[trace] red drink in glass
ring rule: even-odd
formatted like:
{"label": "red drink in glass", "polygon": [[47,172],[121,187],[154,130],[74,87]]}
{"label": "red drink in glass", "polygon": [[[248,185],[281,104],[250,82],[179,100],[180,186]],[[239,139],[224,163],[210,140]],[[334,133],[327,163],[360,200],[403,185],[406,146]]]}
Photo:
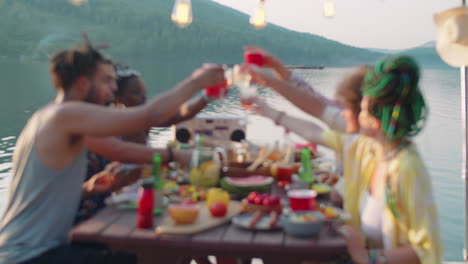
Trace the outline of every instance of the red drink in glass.
{"label": "red drink in glass", "polygon": [[226,89],[228,85],[228,81],[226,79],[224,82],[210,87],[205,88],[205,92],[208,96],[217,98],[220,97],[224,96],[224,93],[225,95],[227,89]]}
{"label": "red drink in glass", "polygon": [[254,64],[260,67],[262,67],[264,63],[263,55],[260,53],[245,53],[244,56],[245,62],[248,64]]}
{"label": "red drink in glass", "polygon": [[291,181],[291,177],[294,171],[293,170],[292,165],[291,167],[283,166],[278,166],[277,169],[277,177],[278,181]]}

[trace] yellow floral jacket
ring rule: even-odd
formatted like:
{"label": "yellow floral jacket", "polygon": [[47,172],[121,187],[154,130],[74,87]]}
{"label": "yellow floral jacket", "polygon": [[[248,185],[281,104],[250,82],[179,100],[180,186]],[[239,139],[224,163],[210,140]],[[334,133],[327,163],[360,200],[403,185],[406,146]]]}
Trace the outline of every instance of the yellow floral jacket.
{"label": "yellow floral jacket", "polygon": [[[384,239],[384,249],[392,249],[409,245],[415,250],[422,264],[438,264],[442,262],[443,252],[443,247],[440,236],[437,210],[432,193],[431,181],[427,170],[415,146],[412,144],[402,149],[390,163],[388,170],[388,180],[384,199],[385,203],[382,221],[382,231]],[[376,160],[373,154],[374,142],[371,138],[364,136],[349,135],[336,131],[326,131],[323,136],[325,144],[341,154],[347,138],[355,136],[355,139],[349,147],[343,161],[343,177],[345,186],[344,209],[351,214],[352,218],[349,224],[357,231],[361,231],[359,207],[362,196],[368,189],[370,179],[376,164]]]}

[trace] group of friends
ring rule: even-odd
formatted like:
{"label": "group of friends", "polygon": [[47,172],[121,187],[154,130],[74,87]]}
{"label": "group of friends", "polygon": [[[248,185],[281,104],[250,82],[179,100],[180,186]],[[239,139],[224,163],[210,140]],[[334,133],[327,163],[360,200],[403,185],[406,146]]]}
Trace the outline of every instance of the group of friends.
{"label": "group of friends", "polygon": [[[150,128],[170,125],[191,118],[214,99],[202,92],[204,88],[222,84],[225,80],[223,67],[213,64],[204,64],[173,88],[147,102],[144,84],[139,73],[104,56],[85,36],[85,43],[78,47],[60,51],[50,59],[50,74],[57,93],[54,101],[36,111],[31,117],[18,138],[13,156],[12,178],[6,198],[4,214],[0,220],[0,263],[136,263],[136,256],[111,250],[101,245],[68,242],[68,234],[74,224],[104,206],[104,198],[108,193],[135,182],[142,172],[137,168],[125,170],[121,163],[151,163],[154,153],[160,153],[163,162],[175,161],[187,165],[191,159],[191,151],[168,148],[153,148],[146,144]],[[252,77],[252,82],[271,88],[302,110],[326,124],[327,129],[313,121],[299,119],[277,110],[260,97],[255,98],[254,107],[257,113],[294,132],[310,142],[319,144],[334,150],[339,161],[342,176],[330,196],[352,215],[350,223],[339,230],[347,240],[348,254],[338,256],[330,263],[386,263],[429,264],[442,263],[443,252],[436,207],[433,197],[430,176],[411,138],[422,130],[428,112],[422,92],[419,87],[420,69],[412,57],[402,56],[385,57],[374,64],[358,66],[339,83],[333,100],[317,92],[309,84],[293,73],[275,56],[258,47],[247,46],[243,50],[262,54],[264,66],[273,69],[273,75],[252,64],[242,65],[241,70]],[[115,107],[106,107],[111,101]]]}

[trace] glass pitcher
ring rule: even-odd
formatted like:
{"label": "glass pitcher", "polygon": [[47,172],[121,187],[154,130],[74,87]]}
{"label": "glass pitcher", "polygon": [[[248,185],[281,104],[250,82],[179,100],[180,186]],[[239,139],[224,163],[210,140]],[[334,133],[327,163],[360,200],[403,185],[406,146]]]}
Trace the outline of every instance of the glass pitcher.
{"label": "glass pitcher", "polygon": [[227,159],[227,154],[224,148],[220,147],[196,147],[193,152],[190,168],[189,179],[191,184],[196,185],[200,185],[206,187],[214,186],[219,182],[222,167],[228,166]]}

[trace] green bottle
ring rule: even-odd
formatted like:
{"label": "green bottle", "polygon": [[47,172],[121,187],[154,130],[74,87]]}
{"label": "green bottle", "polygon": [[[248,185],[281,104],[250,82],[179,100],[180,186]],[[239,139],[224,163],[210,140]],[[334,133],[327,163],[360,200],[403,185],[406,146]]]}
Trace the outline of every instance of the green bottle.
{"label": "green bottle", "polygon": [[301,161],[302,165],[299,172],[299,177],[303,180],[309,183],[312,183],[314,179],[313,171],[311,166],[310,157],[310,151],[306,146],[301,152]]}
{"label": "green bottle", "polygon": [[155,186],[154,184],[155,189],[162,189],[163,185],[162,175],[162,168],[161,170],[162,161],[161,157],[159,153],[154,153],[153,158],[153,171],[152,171],[154,182]]}
{"label": "green bottle", "polygon": [[159,153],[154,153],[153,158],[153,166],[152,173],[154,184],[154,215],[158,215],[162,214],[164,206],[163,201],[163,192],[164,182],[162,178],[162,171],[161,164],[162,166],[162,161],[161,157]]}

